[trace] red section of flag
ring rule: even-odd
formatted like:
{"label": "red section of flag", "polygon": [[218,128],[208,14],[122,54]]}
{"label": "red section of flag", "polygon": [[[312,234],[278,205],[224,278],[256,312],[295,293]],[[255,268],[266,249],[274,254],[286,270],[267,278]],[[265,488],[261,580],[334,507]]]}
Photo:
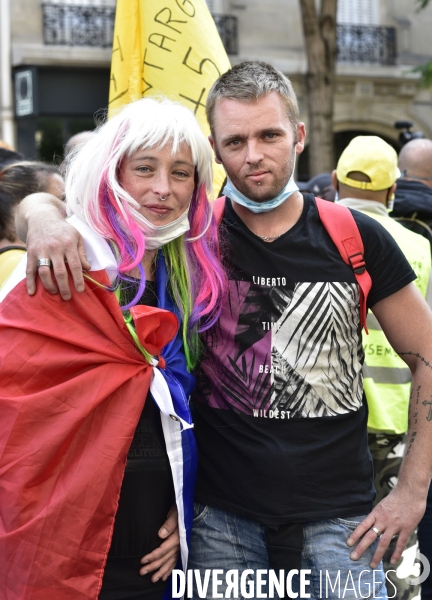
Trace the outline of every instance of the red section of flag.
{"label": "red section of flag", "polygon": [[[0,597],[9,600],[76,600],[97,598],[109,545],[127,453],[150,386],[152,370],[136,347],[124,323],[115,295],[92,283],[86,283],[86,290],[66,302],[39,289],[35,297],[28,297],[23,280],[8,295],[0,305],[0,565]],[[172,314],[162,310],[141,306],[134,311],[142,324],[138,332],[141,344],[158,354],[176,333]],[[92,273],[92,278],[108,285],[105,272]]]}
{"label": "red section of flag", "polygon": [[[178,327],[178,322],[177,318],[174,314],[167,311],[162,311],[158,308],[146,307],[143,313],[143,306],[133,306],[130,311],[133,318],[137,334],[139,339],[145,341],[141,344],[147,352],[154,356],[158,356],[161,348],[168,342],[164,341],[168,336],[170,340],[175,337]],[[162,315],[163,323],[161,322],[159,327],[154,326],[160,319]]]}

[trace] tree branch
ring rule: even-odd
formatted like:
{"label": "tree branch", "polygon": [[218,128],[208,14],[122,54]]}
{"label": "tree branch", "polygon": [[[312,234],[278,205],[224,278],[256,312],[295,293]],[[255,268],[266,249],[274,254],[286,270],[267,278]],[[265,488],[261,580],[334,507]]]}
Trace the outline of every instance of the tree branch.
{"label": "tree branch", "polygon": [[416,2],[418,5],[418,11],[419,11],[425,8],[429,5],[430,1],[431,0],[416,0]]}

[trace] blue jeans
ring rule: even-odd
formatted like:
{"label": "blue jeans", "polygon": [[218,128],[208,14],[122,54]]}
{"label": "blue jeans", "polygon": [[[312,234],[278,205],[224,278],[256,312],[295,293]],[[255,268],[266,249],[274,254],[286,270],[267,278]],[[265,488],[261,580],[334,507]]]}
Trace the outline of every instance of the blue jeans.
{"label": "blue jeans", "polygon": [[[381,600],[388,600],[382,564],[374,571],[368,566],[376,547],[375,542],[358,561],[350,560],[350,549],[346,544],[346,540],[364,516],[345,519],[337,518],[313,522],[304,523],[304,543],[301,568],[311,572],[302,576],[311,583],[304,585],[305,594],[300,596],[300,580],[298,575],[293,577],[291,589],[293,593],[299,593],[297,598],[330,599],[343,598],[347,600],[366,598],[377,598]],[[265,527],[258,522],[207,506],[197,503],[195,507],[195,514],[188,568],[200,571],[200,579],[204,582],[205,570],[212,569],[222,569],[224,574],[216,574],[216,579],[223,583],[217,586],[216,591],[225,597],[225,591],[230,589],[226,585],[225,574],[228,570],[238,570],[240,579],[242,573],[248,569],[255,572],[259,569],[268,570],[269,566],[266,544]],[[267,584],[262,587],[264,596],[256,592],[257,574],[251,572],[248,577],[255,586],[247,588],[247,597],[239,594],[240,598],[270,597]],[[196,584],[194,588],[194,598],[213,598],[211,575],[206,595],[198,594]],[[229,591],[231,598],[237,597],[232,590],[242,589],[237,585]],[[229,582],[235,583],[232,573],[228,577]],[[252,597],[249,592],[253,589],[257,595]]]}

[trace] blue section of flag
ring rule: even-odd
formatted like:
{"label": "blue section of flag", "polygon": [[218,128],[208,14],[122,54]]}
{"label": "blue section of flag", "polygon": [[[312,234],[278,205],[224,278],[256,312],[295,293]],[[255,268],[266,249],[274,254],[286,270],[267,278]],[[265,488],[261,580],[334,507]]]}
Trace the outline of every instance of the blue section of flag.
{"label": "blue section of flag", "polygon": [[[195,378],[187,371],[185,356],[183,352],[181,336],[178,334],[174,340],[164,347],[162,355],[166,362],[166,368],[160,370],[170,390],[175,413],[190,425],[192,420],[188,399],[195,386]],[[187,546],[190,547],[190,538],[194,512],[193,507],[197,465],[197,450],[195,436],[192,429],[182,430],[183,479],[184,526],[186,531]],[[157,263],[156,280],[156,288],[159,307],[173,312],[180,319],[179,312],[168,292],[168,274],[162,252],[159,252]],[[172,585],[170,576],[163,600],[167,600],[172,597]],[[180,557],[176,568],[186,569],[187,565],[181,565]]]}

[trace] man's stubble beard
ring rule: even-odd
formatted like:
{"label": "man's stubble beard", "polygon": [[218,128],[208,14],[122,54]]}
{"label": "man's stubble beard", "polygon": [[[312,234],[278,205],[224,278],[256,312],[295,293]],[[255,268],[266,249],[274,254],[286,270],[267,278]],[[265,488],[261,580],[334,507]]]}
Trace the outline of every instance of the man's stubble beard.
{"label": "man's stubble beard", "polygon": [[[238,191],[251,200],[257,202],[263,203],[274,199],[285,187],[294,171],[295,157],[295,146],[294,144],[289,161],[281,175],[270,189],[263,188],[257,183],[249,182],[244,178],[240,180],[229,172],[222,161],[215,145],[215,155],[221,162],[228,176]],[[266,171],[265,167],[259,163],[250,170],[251,173],[255,170],[263,168]],[[268,170],[272,173],[273,173],[273,170]]]}

